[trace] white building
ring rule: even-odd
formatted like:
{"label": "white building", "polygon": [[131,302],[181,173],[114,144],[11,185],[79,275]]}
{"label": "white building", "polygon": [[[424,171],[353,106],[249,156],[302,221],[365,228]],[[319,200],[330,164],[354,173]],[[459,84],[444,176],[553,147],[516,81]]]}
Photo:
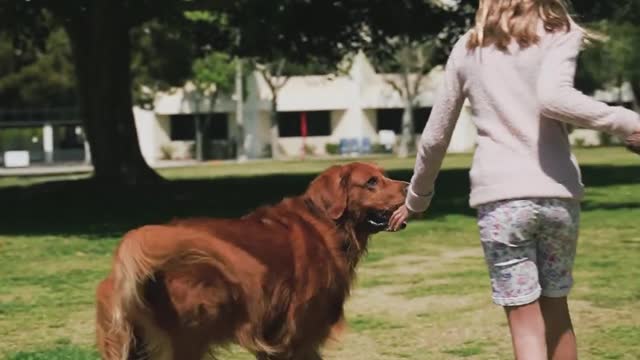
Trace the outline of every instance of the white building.
{"label": "white building", "polygon": [[[326,155],[328,143],[334,150],[340,142],[362,143],[365,138],[371,145],[380,142],[380,130],[392,130],[396,133],[400,132],[403,107],[403,100],[387,81],[397,74],[377,74],[364,55],[360,54],[355,58],[348,74],[338,76],[324,75],[291,77],[278,95],[279,128],[280,132],[279,145],[282,153],[289,157],[300,157],[304,151],[300,125],[301,114],[306,113],[308,136],[305,140],[307,151],[317,155]],[[209,158],[235,158],[235,141],[242,141],[247,155],[251,158],[266,157],[270,142],[270,120],[271,92],[260,74],[252,73],[246,79],[246,96],[242,108],[245,133],[244,139],[238,139],[237,102],[229,97],[221,96],[213,106],[208,100],[198,101],[192,88],[188,86],[157,96],[153,111],[133,108],[142,154],[151,165],[162,159],[183,159],[193,157],[196,128],[195,113],[207,119],[208,127],[204,132],[209,151]],[[8,141],[0,137],[0,166],[9,166],[4,160],[7,154],[19,158],[24,165],[34,162],[74,162],[89,161],[88,145],[83,135],[80,115],[77,109],[26,109],[13,111],[0,110],[0,131],[17,133]],[[414,117],[417,138],[424,127],[443,75],[442,67],[437,67],[425,77]],[[450,144],[449,152],[472,152],[476,142],[476,130],[471,121],[470,108],[465,104]],[[596,99],[612,104],[633,105],[634,97],[629,83],[620,88],[609,88],[605,91],[598,91],[593,95]],[[571,134],[571,143],[581,146],[598,146],[607,140],[599,132],[576,128]]]}
{"label": "white building", "polygon": [[[393,74],[377,74],[364,55],[359,53],[355,58],[348,74],[341,76],[324,75],[291,77],[278,94],[278,105],[280,138],[279,143],[282,154],[291,157],[300,156],[303,151],[303,140],[300,135],[300,119],[303,111],[307,118],[308,135],[305,140],[308,151],[316,155],[326,155],[327,144],[338,144],[347,140],[361,142],[365,139],[372,144],[379,143],[379,130],[393,130],[400,133],[403,104],[402,99],[387,81]],[[181,158],[188,157],[194,145],[195,131],[194,113],[208,113],[211,118],[209,125],[211,129],[206,136],[211,142],[212,149],[220,149],[218,157],[231,157],[231,153],[221,154],[221,149],[229,149],[237,139],[236,102],[228,97],[220,97],[213,108],[206,99],[198,104],[188,86],[157,97],[153,112],[135,108],[136,123],[143,155],[151,163],[166,157]],[[244,143],[247,155],[251,158],[263,158],[270,143],[270,120],[271,92],[261,75],[254,73],[247,78],[247,96],[243,105]],[[414,116],[416,136],[420,134],[426,122],[443,74],[442,67],[436,67],[423,81],[422,91],[417,100],[418,105]],[[450,148],[452,152],[472,151],[475,145],[476,131],[470,119],[470,109],[465,106],[453,136]]]}

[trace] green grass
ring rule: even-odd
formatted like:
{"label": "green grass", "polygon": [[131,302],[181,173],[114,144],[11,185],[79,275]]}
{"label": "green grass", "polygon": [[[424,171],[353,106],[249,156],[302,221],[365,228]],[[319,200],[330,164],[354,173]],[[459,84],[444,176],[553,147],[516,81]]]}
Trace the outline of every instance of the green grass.
{"label": "green grass", "polygon": [[[15,360],[98,359],[93,344],[94,290],[97,283],[109,270],[112,251],[124,231],[141,224],[163,222],[174,216],[237,216],[260,204],[276,201],[283,196],[302,192],[314,174],[333,163],[328,161],[261,163],[245,165],[211,163],[200,167],[162,170],[162,175],[174,181],[149,188],[97,187],[81,175],[56,177],[0,178],[0,328],[0,358]],[[359,269],[357,286],[347,306],[350,326],[338,343],[331,343],[325,351],[326,359],[511,359],[508,332],[502,310],[491,304],[487,274],[477,235],[474,214],[467,206],[469,155],[449,156],[438,182],[438,195],[425,219],[414,221],[404,232],[381,234],[373,238],[368,256]],[[576,284],[572,296],[572,307],[582,359],[640,359],[640,221],[640,159],[620,149],[578,150],[588,191],[584,204],[580,242],[575,271]],[[412,160],[374,159],[389,170],[391,177],[408,180],[411,176]],[[232,348],[219,353],[219,359],[242,360],[251,358],[240,349]]]}
{"label": "green grass", "polygon": [[490,346],[494,346],[495,344],[488,343],[475,341],[468,341],[456,347],[451,348],[443,350],[443,353],[451,355],[462,358],[470,357],[482,354],[486,352],[486,348]]}

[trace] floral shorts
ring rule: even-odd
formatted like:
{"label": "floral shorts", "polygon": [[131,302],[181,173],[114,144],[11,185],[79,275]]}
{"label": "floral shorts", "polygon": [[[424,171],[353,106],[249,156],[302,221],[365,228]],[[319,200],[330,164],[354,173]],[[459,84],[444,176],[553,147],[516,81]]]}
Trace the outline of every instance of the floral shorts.
{"label": "floral shorts", "polygon": [[541,296],[550,297],[563,297],[567,296],[573,284],[572,271],[575,256],[578,233],[580,206],[577,201],[561,199],[524,199],[493,202],[478,207],[478,224],[483,248],[490,275],[494,302],[502,306],[518,306],[533,302]]}

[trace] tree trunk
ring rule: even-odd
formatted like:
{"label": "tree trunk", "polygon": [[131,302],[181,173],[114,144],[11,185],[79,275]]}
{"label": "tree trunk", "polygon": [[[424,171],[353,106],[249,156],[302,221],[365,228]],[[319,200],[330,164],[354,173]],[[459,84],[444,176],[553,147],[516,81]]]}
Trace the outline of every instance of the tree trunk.
{"label": "tree trunk", "polygon": [[235,147],[236,145],[236,156],[238,162],[243,162],[247,160],[245,145],[244,109],[244,101],[243,78],[243,67],[242,60],[238,58],[236,61],[235,88],[236,106],[236,124],[237,126]]}
{"label": "tree trunk", "polygon": [[405,104],[402,119],[402,123],[400,145],[398,151],[398,157],[402,158],[406,158],[412,150],[414,141],[413,110],[412,102],[409,100],[405,100]]}
{"label": "tree trunk", "polygon": [[205,159],[204,148],[204,128],[205,128],[203,116],[197,113],[195,116],[195,150],[196,160],[201,162]]}
{"label": "tree trunk", "polygon": [[280,159],[279,134],[278,120],[277,103],[277,97],[274,90],[274,92],[271,107],[270,121],[271,125],[270,130],[271,154],[272,159]]}
{"label": "tree trunk", "polygon": [[144,160],[139,146],[132,108],[131,76],[130,71],[130,54],[131,50],[129,31],[131,27],[125,14],[127,10],[123,0],[97,0],[92,2],[87,12],[70,20],[65,27],[71,41],[74,63],[76,72],[78,96],[86,133],[90,146],[95,179],[102,182],[131,185],[158,182],[161,178]]}
{"label": "tree trunk", "polygon": [[632,77],[630,80],[633,94],[634,98],[633,102],[634,110],[638,112],[640,112],[640,76],[636,78]]}

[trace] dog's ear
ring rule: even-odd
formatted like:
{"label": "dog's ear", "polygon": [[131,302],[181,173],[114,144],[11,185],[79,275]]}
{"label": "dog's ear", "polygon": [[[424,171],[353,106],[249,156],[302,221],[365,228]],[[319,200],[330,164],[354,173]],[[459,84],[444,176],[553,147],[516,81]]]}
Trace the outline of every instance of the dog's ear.
{"label": "dog's ear", "polygon": [[317,207],[325,211],[331,219],[336,220],[340,218],[346,210],[347,204],[347,191],[348,171],[347,166],[341,166],[337,165],[331,167],[318,176],[310,185],[307,191],[306,195],[313,203]]}

